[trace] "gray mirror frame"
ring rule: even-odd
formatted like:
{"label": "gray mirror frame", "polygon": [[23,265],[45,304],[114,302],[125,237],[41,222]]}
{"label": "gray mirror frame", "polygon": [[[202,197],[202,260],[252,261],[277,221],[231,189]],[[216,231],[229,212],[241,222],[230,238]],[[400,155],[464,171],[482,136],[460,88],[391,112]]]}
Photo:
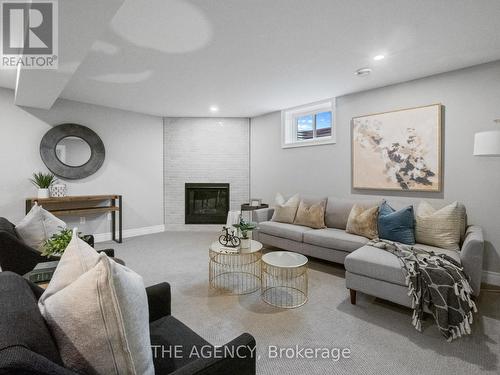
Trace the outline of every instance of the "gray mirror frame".
{"label": "gray mirror frame", "polygon": [[[49,170],[57,176],[66,179],[76,180],[85,178],[97,172],[104,162],[105,156],[105,148],[103,143],[99,136],[92,130],[82,125],[68,123],[56,126],[49,130],[43,137],[40,144],[40,154],[43,161]],[[67,165],[60,161],[56,154],[56,146],[62,139],[70,136],[79,137],[88,143],[92,152],[89,160],[84,164],[76,167]]]}

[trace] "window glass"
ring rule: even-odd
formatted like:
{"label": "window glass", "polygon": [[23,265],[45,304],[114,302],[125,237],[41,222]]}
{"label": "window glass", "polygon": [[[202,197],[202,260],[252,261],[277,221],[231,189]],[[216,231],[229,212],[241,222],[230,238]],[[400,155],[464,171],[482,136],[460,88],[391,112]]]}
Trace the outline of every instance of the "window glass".
{"label": "window glass", "polygon": [[301,116],[297,118],[297,140],[300,140],[313,139],[314,135],[314,125],[313,121],[314,119],[313,115],[304,115],[306,116]]}
{"label": "window glass", "polygon": [[316,137],[320,137],[331,136],[332,120],[332,112],[330,111],[326,111],[328,112],[323,112],[316,114]]}

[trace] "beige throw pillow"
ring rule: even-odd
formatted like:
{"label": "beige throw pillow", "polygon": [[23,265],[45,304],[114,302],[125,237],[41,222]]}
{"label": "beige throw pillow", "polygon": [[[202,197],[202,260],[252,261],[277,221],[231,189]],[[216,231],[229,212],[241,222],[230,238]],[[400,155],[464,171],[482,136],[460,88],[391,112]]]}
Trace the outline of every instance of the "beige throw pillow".
{"label": "beige throw pillow", "polygon": [[276,202],[274,209],[274,213],[271,220],[272,221],[284,223],[293,223],[296,215],[299,204],[299,196],[300,195],[296,194],[290,198],[286,202],[284,197],[279,193],[276,196]]}
{"label": "beige throw pillow", "polygon": [[92,248],[74,234],[73,238],[65,251],[49,285],[39,301],[39,308],[49,327],[60,351],[61,357],[65,366],[78,373],[105,374],[154,374],[150,339],[148,303],[143,280],[139,275],[110,259],[104,254],[99,254]]}
{"label": "beige throw pillow", "polygon": [[66,228],[66,223],[58,218],[48,211],[44,209],[36,203],[35,204],[28,213],[15,228],[20,238],[29,246],[37,250],[40,250],[44,242],[50,238],[53,234],[57,233]]}
{"label": "beige throw pillow", "polygon": [[454,202],[438,210],[433,207],[426,201],[422,201],[419,205],[416,214],[416,226],[415,228],[416,242],[451,250],[459,250],[459,246],[462,228],[465,224],[465,207],[457,202]]}
{"label": "beige throw pillow", "polygon": [[377,206],[369,208],[365,208],[357,204],[355,204],[352,208],[348,218],[346,232],[366,237],[370,239],[378,238],[378,228],[377,224],[379,207]]}
{"label": "beige throw pillow", "polygon": [[305,226],[317,229],[325,228],[325,216],[326,200],[323,200],[317,203],[308,204],[301,200],[295,217],[294,224]]}

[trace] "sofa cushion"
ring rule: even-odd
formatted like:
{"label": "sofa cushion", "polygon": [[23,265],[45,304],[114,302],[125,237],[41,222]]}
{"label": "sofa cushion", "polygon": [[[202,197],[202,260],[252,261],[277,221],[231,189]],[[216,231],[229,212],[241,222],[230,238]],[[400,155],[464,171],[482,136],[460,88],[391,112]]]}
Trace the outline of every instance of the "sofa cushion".
{"label": "sofa cushion", "polygon": [[153,374],[154,370],[150,346],[148,302],[142,277],[125,267],[111,260],[104,254],[99,254],[92,248],[78,237],[75,230],[72,239],[62,257],[45,293],[40,297],[39,308],[50,328],[58,346],[62,360],[66,367],[78,372],[99,374],[122,373]]}
{"label": "sofa cushion", "polygon": [[57,233],[66,227],[65,222],[59,219],[36,203],[35,204],[28,213],[15,228],[18,235],[27,245],[37,250],[40,250],[44,242]]}
{"label": "sofa cushion", "polygon": [[[170,374],[198,358],[196,353],[203,353],[201,349],[203,347],[207,348],[212,346],[188,327],[178,320],[171,316],[166,316],[151,323],[150,327],[151,343],[155,373],[158,374]],[[177,347],[177,354],[174,352]],[[166,351],[171,348],[170,352]]]}
{"label": "sofa cushion", "polygon": [[321,229],[308,231],[303,234],[305,244],[306,243],[322,247],[351,252],[363,246],[368,242],[367,238],[345,232],[344,230],[332,228]]}
{"label": "sofa cushion", "polygon": [[326,199],[318,201],[309,203],[308,204],[305,200],[301,200],[295,217],[294,224],[306,226],[312,228],[318,229],[325,228],[324,215],[325,215]]}
{"label": "sofa cushion", "polygon": [[[401,262],[398,257],[387,251],[367,245],[365,245],[348,255],[345,260],[344,265],[346,270],[352,273],[361,275],[399,285],[406,286],[406,273],[402,267]],[[419,247],[427,250],[431,250],[437,253],[441,253],[452,256],[456,260],[460,262],[459,256],[456,252],[424,245],[416,244],[415,247]]]}
{"label": "sofa cushion", "polygon": [[266,234],[301,242],[303,241],[303,234],[308,231],[312,231],[313,229],[303,226],[285,223],[274,222],[272,221],[265,222],[259,223],[259,231]]}
{"label": "sofa cushion", "polygon": [[325,223],[327,227],[332,228],[342,229],[346,229],[348,218],[352,208],[355,203],[364,208],[367,208],[380,205],[383,200],[377,199],[366,200],[346,199],[342,199],[333,197],[329,197],[327,203],[325,214]]}
{"label": "sofa cushion", "polygon": [[289,223],[293,223],[300,201],[298,193],[287,200],[278,192],[275,199],[275,204],[273,216],[271,220],[275,222]]}
{"label": "sofa cushion", "polygon": [[23,356],[16,352],[23,349],[27,349],[40,355],[57,364],[62,364],[60,356],[55,342],[37,306],[37,300],[28,282],[20,276],[11,272],[0,272],[0,314],[2,321],[0,325],[0,358],[2,358],[5,352],[10,348],[11,351],[9,356]]}
{"label": "sofa cushion", "polygon": [[378,237],[378,215],[379,207],[377,206],[365,209],[357,204],[355,204],[352,209],[348,219],[347,227],[346,228],[346,232],[359,235],[366,237],[370,239],[374,239]]}
{"label": "sofa cushion", "polygon": [[438,210],[433,207],[426,201],[422,201],[419,205],[416,212],[416,223],[415,234],[417,242],[452,250],[459,250],[459,245],[465,221],[465,207],[457,202],[454,202]]}
{"label": "sofa cushion", "polygon": [[397,211],[392,208],[387,202],[383,202],[380,206],[378,220],[378,230],[380,238],[411,245],[415,244],[415,236],[414,232],[415,222],[413,206],[409,206]]}

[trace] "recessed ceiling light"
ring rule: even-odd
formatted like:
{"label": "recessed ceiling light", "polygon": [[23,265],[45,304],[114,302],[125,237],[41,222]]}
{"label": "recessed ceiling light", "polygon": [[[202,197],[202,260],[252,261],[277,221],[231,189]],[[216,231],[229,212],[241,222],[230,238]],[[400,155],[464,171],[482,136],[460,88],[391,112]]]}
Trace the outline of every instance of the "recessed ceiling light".
{"label": "recessed ceiling light", "polygon": [[373,57],[373,60],[378,61],[384,59],[385,57],[384,55],[380,54],[381,55],[377,55]]}
{"label": "recessed ceiling light", "polygon": [[211,106],[210,106],[209,110],[212,112],[218,112],[219,110],[219,108],[217,106],[213,105]]}
{"label": "recessed ceiling light", "polygon": [[355,71],[355,73],[356,76],[364,76],[369,75],[372,71],[372,69],[370,68],[362,68]]}

